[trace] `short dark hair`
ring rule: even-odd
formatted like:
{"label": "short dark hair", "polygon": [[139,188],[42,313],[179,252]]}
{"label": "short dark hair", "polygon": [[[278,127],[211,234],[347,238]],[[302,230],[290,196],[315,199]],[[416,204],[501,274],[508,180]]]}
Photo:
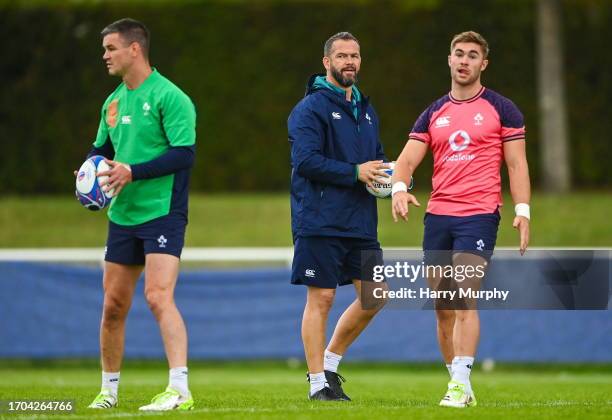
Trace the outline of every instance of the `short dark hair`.
{"label": "short dark hair", "polygon": [[324,56],[329,57],[332,51],[333,43],[337,40],[350,40],[355,41],[359,46],[359,42],[356,37],[349,32],[340,32],[330,37],[325,43],[324,46]]}
{"label": "short dark hair", "polygon": [[474,31],[465,31],[454,36],[451,42],[450,49],[452,54],[453,49],[457,43],[473,43],[477,44],[481,47],[483,54],[484,59],[487,59],[489,52],[489,47],[488,43],[484,37],[480,34]]}
{"label": "short dark hair", "polygon": [[124,18],[110,24],[101,31],[101,37],[114,33],[118,33],[130,44],[134,42],[138,43],[143,51],[143,55],[148,58],[149,53],[150,33],[146,26],[141,22],[130,18]]}

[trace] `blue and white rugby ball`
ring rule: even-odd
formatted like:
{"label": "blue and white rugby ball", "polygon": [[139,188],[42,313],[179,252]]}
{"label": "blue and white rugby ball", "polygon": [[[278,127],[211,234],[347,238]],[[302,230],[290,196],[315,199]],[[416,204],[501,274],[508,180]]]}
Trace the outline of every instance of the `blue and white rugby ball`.
{"label": "blue and white rugby ball", "polygon": [[[394,170],[395,162],[389,162],[391,167],[389,169],[385,169],[385,173],[389,174],[388,183],[382,183],[374,182],[372,183],[374,190],[367,185],[366,186],[367,191],[372,195],[378,198],[387,198],[391,196],[392,190],[392,186],[391,179]],[[413,188],[414,181],[411,177],[411,182],[408,188],[409,190]]]}
{"label": "blue and white rugby ball", "polygon": [[98,177],[97,173],[111,169],[105,161],[103,156],[95,155],[86,160],[79,169],[76,179],[76,195],[81,204],[86,208],[90,210],[95,211],[105,208],[110,204],[113,194],[113,190],[104,192],[101,187],[107,180],[107,176]]}

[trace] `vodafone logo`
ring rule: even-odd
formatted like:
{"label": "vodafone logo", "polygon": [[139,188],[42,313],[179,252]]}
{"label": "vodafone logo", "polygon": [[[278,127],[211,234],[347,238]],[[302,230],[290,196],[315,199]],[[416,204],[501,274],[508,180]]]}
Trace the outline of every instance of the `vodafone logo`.
{"label": "vodafone logo", "polygon": [[[467,132],[463,130],[460,130],[453,132],[449,138],[449,143],[452,150],[456,152],[462,151],[466,149],[470,143],[471,140]],[[459,145],[457,144],[457,140],[462,143]],[[461,138],[457,139],[458,135]]]}

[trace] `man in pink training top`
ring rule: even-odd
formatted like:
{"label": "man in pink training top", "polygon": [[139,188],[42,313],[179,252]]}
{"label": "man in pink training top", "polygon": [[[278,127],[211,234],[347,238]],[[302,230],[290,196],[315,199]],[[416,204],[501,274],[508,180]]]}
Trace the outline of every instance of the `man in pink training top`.
{"label": "man in pink training top", "polygon": [[[486,266],[494,248],[500,216],[498,209],[502,205],[500,167],[503,158],[508,168],[511,194],[514,202],[516,215],[512,225],[520,232],[520,254],[525,253],[529,239],[529,219],[530,183],[525,148],[525,129],[522,115],[513,102],[497,93],[482,86],[480,76],[487,66],[489,49],[487,41],[478,33],[470,31],[458,34],[452,39],[448,61],[452,81],[450,93],[433,102],[418,118],[410,134],[409,139],[396,163],[393,184],[392,214],[395,221],[400,217],[408,221],[408,204],[420,205],[414,196],[407,192],[407,184],[430,147],[433,153],[434,169],[432,181],[433,190],[427,207],[423,245],[426,265],[459,265]],[[437,298],[435,302],[439,345],[451,378],[446,395],[440,402],[440,406],[459,407],[475,406],[476,402],[469,378],[478,343],[480,326],[474,300],[462,305]],[[432,275],[428,279],[429,283],[444,287],[479,288],[481,278],[473,276],[467,280],[436,278]]]}

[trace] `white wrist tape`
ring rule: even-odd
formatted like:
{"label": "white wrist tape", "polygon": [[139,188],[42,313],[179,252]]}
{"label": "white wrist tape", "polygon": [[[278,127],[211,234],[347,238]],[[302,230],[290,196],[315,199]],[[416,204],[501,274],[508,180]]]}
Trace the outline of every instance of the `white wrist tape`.
{"label": "white wrist tape", "polygon": [[520,203],[515,205],[515,212],[516,216],[522,216],[530,220],[530,208],[529,204],[524,203]]}
{"label": "white wrist tape", "polygon": [[400,182],[395,182],[392,187],[392,197],[395,193],[400,192],[406,192],[409,190],[405,182],[399,181]]}

